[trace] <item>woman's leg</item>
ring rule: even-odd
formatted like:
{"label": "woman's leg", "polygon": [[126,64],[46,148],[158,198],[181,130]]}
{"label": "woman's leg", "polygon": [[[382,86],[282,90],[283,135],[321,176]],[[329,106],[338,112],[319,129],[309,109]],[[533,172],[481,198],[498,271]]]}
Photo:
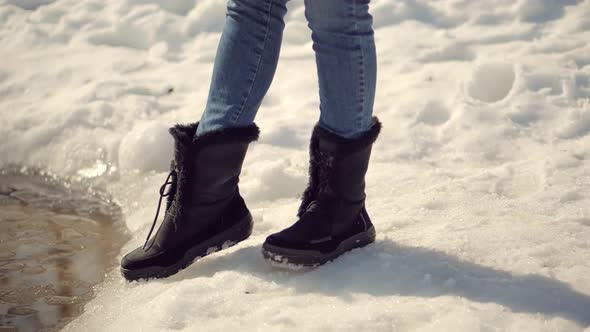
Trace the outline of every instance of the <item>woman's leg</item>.
{"label": "woman's leg", "polygon": [[288,267],[293,265],[316,266],[332,260],[350,250],[367,245],[375,241],[375,230],[365,206],[365,179],[373,143],[377,138],[382,126],[377,118],[371,118],[375,92],[376,60],[371,17],[368,12],[368,0],[305,0],[306,14],[311,29],[319,79],[321,112],[319,124],[314,128],[310,143],[309,183],[304,192],[298,212],[298,220],[291,226],[267,237],[262,250],[264,257],[274,262],[284,264]]}
{"label": "woman's leg", "polygon": [[228,0],[226,19],[222,35],[219,44],[215,61],[207,104],[198,127],[197,136],[209,131],[222,128],[247,126],[253,122],[263,98],[271,84],[276,68],[279,56],[284,26],[284,16],[287,10],[286,5],[287,0]]}
{"label": "woman's leg", "polygon": [[305,0],[305,14],[312,32],[313,48],[315,52],[320,93],[320,118],[319,125],[333,133],[346,138],[354,138],[370,129],[375,92],[376,80],[376,53],[372,23],[372,17],[369,13],[369,0]]}
{"label": "woman's leg", "polygon": [[[239,176],[249,143],[257,139],[259,131],[253,120],[263,97],[270,85],[276,68],[284,25],[283,18],[286,11],[285,0],[228,0],[227,17],[222,37],[219,44],[207,106],[199,124],[176,125],[169,130],[174,139],[174,161],[170,172],[161,190],[156,214],[145,243],[123,257],[121,264],[121,271],[126,279],[131,280],[168,277],[183,269],[201,257],[226,248],[228,243],[235,244],[248,238],[252,231],[252,217],[238,189]],[[163,197],[167,197],[164,218],[153,236]]]}

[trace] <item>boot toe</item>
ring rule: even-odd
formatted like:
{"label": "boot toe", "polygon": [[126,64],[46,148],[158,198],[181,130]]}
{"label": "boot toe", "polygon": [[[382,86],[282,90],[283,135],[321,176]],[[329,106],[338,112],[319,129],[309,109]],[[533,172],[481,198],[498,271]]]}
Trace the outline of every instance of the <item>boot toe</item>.
{"label": "boot toe", "polygon": [[264,244],[264,246],[268,248],[270,246],[276,248],[280,248],[292,251],[311,250],[315,250],[319,251],[323,249],[321,246],[317,246],[307,239],[302,239],[287,233],[286,235],[284,231],[277,233],[268,236]]}
{"label": "boot toe", "polygon": [[290,248],[298,247],[299,245],[285,237],[283,237],[281,233],[276,233],[267,237],[264,243],[264,245],[269,245],[277,247]]}
{"label": "boot toe", "polygon": [[131,270],[139,268],[144,257],[145,252],[144,251],[142,247],[139,247],[124,256],[121,261],[121,268],[128,270]]}
{"label": "boot toe", "polygon": [[161,261],[163,257],[161,250],[156,250],[155,245],[146,251],[143,247],[139,247],[129,253],[122,258],[121,263],[121,268],[125,270],[134,270],[146,268],[154,266],[165,266]]}

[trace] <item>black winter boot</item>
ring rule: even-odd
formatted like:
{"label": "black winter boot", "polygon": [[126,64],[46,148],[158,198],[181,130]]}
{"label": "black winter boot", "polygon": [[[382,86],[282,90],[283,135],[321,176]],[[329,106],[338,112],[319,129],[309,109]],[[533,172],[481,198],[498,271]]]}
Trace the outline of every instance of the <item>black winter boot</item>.
{"label": "black winter boot", "polygon": [[[154,278],[163,278],[174,274],[191,264],[194,260],[230,246],[248,238],[252,230],[252,218],[238,190],[238,183],[242,165],[249,143],[258,139],[259,129],[255,124],[246,127],[219,129],[194,138],[198,123],[189,125],[177,125],[169,130],[175,141],[175,155],[172,165],[172,169],[165,183],[160,190],[160,199],[154,222],[143,247],[139,247],[124,257],[121,263],[121,272],[126,279],[131,280]],[[154,237],[150,238],[156,222],[162,198],[167,196],[165,217]]]}
{"label": "black winter boot", "polygon": [[298,220],[290,227],[278,233],[270,235],[265,242],[262,250],[264,257],[274,262],[288,266],[293,265],[313,266],[320,265],[332,260],[348,251],[374,242],[375,230],[365,208],[365,175],[368,167],[372,144],[376,140],[381,128],[381,124],[375,116],[370,130],[357,139],[346,139],[331,133],[316,124],[311,138],[310,149],[309,184],[304,193],[298,213]]}

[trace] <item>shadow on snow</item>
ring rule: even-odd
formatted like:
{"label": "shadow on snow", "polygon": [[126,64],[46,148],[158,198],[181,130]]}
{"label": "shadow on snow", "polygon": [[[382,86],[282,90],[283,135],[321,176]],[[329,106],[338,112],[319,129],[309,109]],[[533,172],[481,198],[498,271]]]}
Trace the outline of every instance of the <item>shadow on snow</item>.
{"label": "shadow on snow", "polygon": [[234,271],[251,275],[266,281],[284,285],[303,292],[325,294],[331,296],[337,296],[347,301],[354,301],[352,294],[363,293],[375,296],[414,296],[421,297],[458,296],[481,303],[495,303],[511,309],[514,312],[540,314],[562,317],[590,327],[590,296],[572,289],[568,284],[551,278],[532,274],[519,275],[465,261],[433,249],[403,246],[386,239],[365,248],[356,250],[320,268],[304,271],[285,271],[274,268],[261,257],[260,246],[244,247],[224,255],[214,255],[199,261],[181,273],[166,280],[170,282],[201,277],[210,277],[221,271]]}

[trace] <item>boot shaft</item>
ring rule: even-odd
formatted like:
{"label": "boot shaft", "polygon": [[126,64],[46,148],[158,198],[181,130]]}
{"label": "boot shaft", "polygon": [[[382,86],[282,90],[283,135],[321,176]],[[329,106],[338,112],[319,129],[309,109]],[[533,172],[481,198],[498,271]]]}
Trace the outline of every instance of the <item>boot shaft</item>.
{"label": "boot shaft", "polygon": [[371,151],[371,145],[352,151],[345,144],[341,144],[320,137],[318,149],[320,158],[325,165],[319,169],[318,175],[320,182],[325,181],[326,185],[319,188],[317,197],[321,199],[324,195],[328,199],[332,198],[342,202],[341,204],[351,203],[364,201],[365,197],[365,176],[368,168]]}
{"label": "boot shaft", "polygon": [[193,167],[193,172],[194,176],[191,196],[191,200],[196,203],[205,204],[211,204],[229,198],[236,192],[243,163],[248,147],[248,143],[235,143],[217,144],[200,149],[197,153]]}
{"label": "boot shaft", "polygon": [[341,216],[352,215],[356,216],[364,204],[365,196],[365,176],[368,168],[372,145],[379,135],[381,124],[375,116],[371,128],[358,138],[348,139],[340,137],[317,125],[313,130],[310,146],[309,184],[304,193],[298,213],[299,218],[304,213],[310,203],[314,201],[328,202],[333,211],[332,215]]}
{"label": "boot shaft", "polygon": [[178,174],[178,180],[176,186],[177,203],[190,206],[211,204],[223,200],[229,200],[236,193],[242,166],[249,143],[258,139],[259,129],[255,125],[235,128],[226,128],[209,132],[200,136],[195,136],[198,123],[189,125],[177,125],[169,130],[175,141],[175,161]]}

